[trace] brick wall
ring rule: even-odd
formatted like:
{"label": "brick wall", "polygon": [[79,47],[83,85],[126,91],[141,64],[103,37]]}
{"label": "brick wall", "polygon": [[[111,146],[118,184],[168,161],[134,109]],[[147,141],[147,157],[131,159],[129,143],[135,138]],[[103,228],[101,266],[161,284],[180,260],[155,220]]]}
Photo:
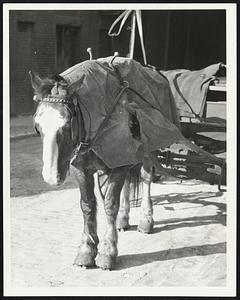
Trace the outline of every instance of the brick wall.
{"label": "brick wall", "polygon": [[69,61],[73,64],[80,62],[89,58],[88,54],[86,50],[89,46],[93,49],[95,58],[99,56],[98,50],[99,38],[99,15],[97,11],[87,12],[89,11],[10,11],[9,20],[10,18],[10,105],[11,115],[26,114],[32,114],[35,108],[32,99],[32,90],[28,74],[29,70],[35,71],[42,77],[63,71],[58,64],[56,54],[56,26],[69,26],[77,29],[76,32],[78,32],[77,39],[74,43],[75,47],[74,57]]}
{"label": "brick wall", "polygon": [[[99,11],[95,10],[89,11],[80,10],[74,11],[43,11],[10,11],[10,87],[11,115],[27,113],[32,113],[35,109],[32,99],[32,92],[28,72],[30,70],[38,72],[41,77],[58,73],[73,65],[89,58],[86,48],[91,47],[93,52],[93,58],[111,55],[117,50],[121,56],[126,56],[129,51],[130,25],[130,17],[127,21],[120,35],[115,38],[108,36],[108,31],[111,25],[121,11]],[[226,63],[226,17],[225,10],[201,11],[142,11],[145,45],[148,63],[154,65],[162,70],[182,68],[199,69],[216,62]],[[56,26],[67,26],[75,29],[73,46],[65,44],[69,42],[67,36],[63,43],[64,47],[74,47],[74,51],[67,49],[72,57],[59,59],[57,44]],[[136,29],[136,36],[134,56],[136,60],[142,61],[142,54],[138,33]]]}

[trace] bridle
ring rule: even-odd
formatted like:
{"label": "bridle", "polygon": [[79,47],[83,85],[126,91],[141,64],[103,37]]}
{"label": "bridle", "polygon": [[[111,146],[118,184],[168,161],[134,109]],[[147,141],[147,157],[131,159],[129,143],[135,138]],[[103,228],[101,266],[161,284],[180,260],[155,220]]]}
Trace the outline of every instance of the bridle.
{"label": "bridle", "polygon": [[[34,101],[35,101],[40,104],[41,103],[49,103],[62,104],[67,110],[70,114],[71,118],[70,121],[71,139],[74,146],[74,148],[79,147],[80,144],[82,147],[87,144],[85,140],[86,138],[86,133],[84,124],[84,120],[82,111],[81,111],[78,99],[78,95],[76,93],[70,96],[50,95],[50,94],[45,97],[42,98],[34,97]],[[33,121],[35,118],[36,113],[33,117]],[[34,126],[35,128],[35,123]]]}

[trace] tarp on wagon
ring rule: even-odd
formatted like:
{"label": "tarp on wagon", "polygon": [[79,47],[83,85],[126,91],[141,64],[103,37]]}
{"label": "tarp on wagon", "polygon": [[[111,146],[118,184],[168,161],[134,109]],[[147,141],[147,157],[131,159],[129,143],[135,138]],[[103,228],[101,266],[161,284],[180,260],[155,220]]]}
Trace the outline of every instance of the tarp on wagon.
{"label": "tarp on wagon", "polygon": [[174,97],[177,106],[178,112],[181,117],[203,117],[207,94],[210,83],[216,78],[217,73],[222,72],[225,68],[222,63],[217,63],[200,70],[190,71],[192,70],[181,69],[164,71],[160,71],[166,76],[169,81],[172,93]]}
{"label": "tarp on wagon", "polygon": [[[97,137],[92,149],[99,158],[103,160],[108,167],[113,168],[125,165],[134,164],[142,161],[146,152],[168,147],[173,144],[182,140],[182,136],[179,127],[179,119],[176,108],[167,79],[159,72],[151,68],[143,66],[139,63],[131,59],[127,58],[118,57],[114,59],[113,65],[117,67],[123,79],[128,82],[130,87],[139,93],[143,98],[129,90],[125,91],[119,100],[109,120],[106,125]],[[75,89],[79,97],[80,106],[83,114],[88,140],[91,141],[95,136],[100,125],[105,118],[113,102],[118,95],[121,88],[120,83],[115,71],[110,63],[113,57],[108,57],[95,60],[86,61],[74,66],[60,74],[69,84],[80,82]],[[136,116],[140,126],[140,137],[135,138],[130,129],[131,114],[129,112],[129,108]],[[124,106],[124,102],[128,104]]]}

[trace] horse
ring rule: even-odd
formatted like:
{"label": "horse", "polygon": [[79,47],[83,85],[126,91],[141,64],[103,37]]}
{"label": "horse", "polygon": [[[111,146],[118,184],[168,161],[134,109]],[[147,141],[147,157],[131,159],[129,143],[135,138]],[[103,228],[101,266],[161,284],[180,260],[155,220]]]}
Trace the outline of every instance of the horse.
{"label": "horse", "polygon": [[[81,240],[74,263],[79,266],[91,267],[96,265],[102,269],[112,270],[117,263],[118,250],[117,246],[119,229],[125,230],[129,228],[129,214],[130,206],[129,202],[130,188],[130,182],[133,181],[137,185],[139,176],[143,182],[141,209],[141,216],[138,226],[139,231],[145,233],[152,233],[154,225],[152,201],[150,195],[150,186],[153,176],[153,171],[157,168],[163,174],[167,175],[157,162],[155,151],[150,151],[138,156],[136,161],[113,167],[100,156],[94,146],[90,147],[96,140],[96,135],[100,135],[100,140],[105,137],[104,128],[109,121],[120,100],[125,107],[131,122],[127,124],[135,143],[140,143],[139,129],[141,125],[136,117],[136,107],[124,99],[125,90],[129,87],[119,74],[119,70],[114,70],[123,87],[115,97],[102,121],[97,124],[95,137],[90,136],[88,126],[91,120],[91,116],[84,102],[79,95],[84,77],[77,78],[72,85],[67,79],[66,73],[51,77],[42,79],[35,72],[30,72],[31,81],[34,94],[34,99],[38,104],[34,118],[34,127],[42,139],[43,149],[42,159],[43,163],[42,174],[44,181],[50,185],[61,185],[65,180],[70,167],[78,183],[80,191],[80,206],[83,214],[84,224]],[[99,241],[97,230],[96,210],[97,202],[94,190],[94,175],[100,170],[108,175],[108,184],[104,202],[104,208],[107,221],[104,237]],[[122,109],[118,114],[119,118],[125,113]],[[113,159],[117,160],[117,155],[112,153]],[[109,148],[113,141],[108,140]],[[96,110],[96,116],[102,114]],[[172,126],[169,122],[166,130]],[[89,92],[94,94],[94,88]],[[94,101],[95,106],[99,104]],[[177,139],[174,135],[173,140]]]}

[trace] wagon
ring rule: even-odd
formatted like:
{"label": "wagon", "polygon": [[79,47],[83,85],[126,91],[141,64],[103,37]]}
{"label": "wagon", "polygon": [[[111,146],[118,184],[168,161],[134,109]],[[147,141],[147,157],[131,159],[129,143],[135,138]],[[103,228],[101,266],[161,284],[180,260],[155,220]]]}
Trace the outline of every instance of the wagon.
{"label": "wagon", "polygon": [[226,163],[225,161],[226,147],[226,68],[223,64],[219,71],[210,83],[208,88],[207,93],[202,105],[201,114],[197,116],[186,116],[187,113],[180,114],[181,129],[184,136],[206,151],[223,159],[221,164],[217,165],[210,159],[203,158],[195,153],[191,151],[184,152],[181,148],[176,151],[159,151],[159,161],[169,167],[171,167],[170,173],[177,177],[187,179],[196,179],[211,183],[212,184],[218,184],[219,190],[222,183],[224,186],[226,183]]}
{"label": "wagon", "polygon": [[[212,155],[213,159],[203,157],[197,153],[190,150],[173,146],[168,149],[158,151],[158,160],[170,176],[181,180],[194,179],[199,180],[218,185],[218,189],[221,190],[221,185],[226,185],[226,91],[226,66],[220,62],[212,67],[217,69],[213,77],[209,76],[204,93],[200,99],[195,99],[195,95],[190,91],[194,88],[189,85],[189,95],[190,99],[183,99],[186,103],[187,112],[180,109],[179,112],[182,134],[195,144]],[[135,36],[136,19],[139,30],[144,63],[147,65],[146,55],[144,47],[141,19],[141,13],[138,11],[132,14],[132,28],[129,47],[130,51],[130,57],[133,57]],[[96,177],[98,192],[103,199],[107,184],[107,176],[103,172],[99,172]],[[122,19],[131,14],[130,11],[125,11],[122,15],[118,17],[109,30],[109,35],[113,36],[117,36],[120,32],[124,22],[121,23],[118,33],[113,33],[114,26]],[[162,73],[169,79],[171,89],[174,85],[173,82],[179,76],[181,70],[173,70],[169,76],[168,71]],[[160,176],[155,176],[155,180],[163,181],[168,179],[165,175],[157,174]],[[200,101],[198,105],[200,108],[196,114],[192,108],[191,105]],[[182,93],[181,86],[179,91],[172,90],[174,95]],[[220,157],[219,163],[215,161],[214,156]],[[186,91],[186,86],[183,86],[183,91]],[[185,75],[187,70],[182,70]],[[201,76],[205,76],[205,74],[198,74]]]}
{"label": "wagon", "polygon": [[[219,191],[225,191],[220,187],[226,184],[226,162],[225,158],[226,154],[226,75],[226,68],[222,64],[219,72],[209,84],[206,97],[203,101],[201,117],[195,116],[190,116],[186,117],[186,113],[179,116],[183,135],[198,146],[212,155],[213,159],[204,157],[195,152],[180,147],[176,145],[164,150],[158,150],[158,161],[167,172],[169,176],[156,173],[153,181],[161,183],[170,179],[187,180],[193,179],[207,182],[212,185],[217,183]],[[97,191],[101,198],[104,199],[107,188],[108,177],[105,173],[99,171],[96,175]],[[221,158],[218,164],[214,158],[214,156]]]}

